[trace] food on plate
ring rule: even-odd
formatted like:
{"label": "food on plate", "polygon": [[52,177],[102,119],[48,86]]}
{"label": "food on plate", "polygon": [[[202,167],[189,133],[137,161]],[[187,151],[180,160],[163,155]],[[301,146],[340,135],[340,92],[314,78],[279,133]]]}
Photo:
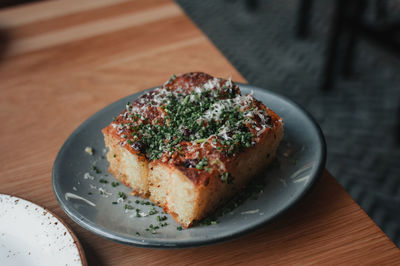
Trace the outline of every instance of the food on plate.
{"label": "food on plate", "polygon": [[87,148],[86,146],[84,150],[87,154],[92,155],[93,155],[93,149],[91,147],[87,146]]}
{"label": "food on plate", "polygon": [[145,197],[162,207],[179,223],[186,228],[192,225],[194,221],[202,219],[246,186],[251,179],[274,159],[275,153],[283,135],[283,121],[276,113],[254,98],[252,94],[242,95],[238,85],[228,79],[216,78],[202,72],[190,72],[177,77],[173,75],[162,87],[147,92],[131,103],[127,103],[124,110],[102,131],[108,151],[109,171],[117,179],[133,189],[134,194]]}

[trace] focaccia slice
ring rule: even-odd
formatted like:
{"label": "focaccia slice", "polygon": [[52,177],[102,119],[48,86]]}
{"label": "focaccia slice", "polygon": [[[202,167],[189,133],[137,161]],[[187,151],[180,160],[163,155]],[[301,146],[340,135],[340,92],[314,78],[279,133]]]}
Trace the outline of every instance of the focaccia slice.
{"label": "focaccia slice", "polygon": [[240,88],[230,80],[218,79],[204,73],[196,72],[173,77],[160,88],[146,93],[132,103],[127,103],[126,107],[103,132],[108,150],[107,159],[110,163],[109,170],[116,178],[131,188],[136,195],[147,197],[173,216],[175,220],[188,228],[196,220],[200,220],[228,200],[248,183],[254,175],[262,170],[273,160],[276,150],[283,135],[283,123],[279,116],[251,95],[241,95]]}

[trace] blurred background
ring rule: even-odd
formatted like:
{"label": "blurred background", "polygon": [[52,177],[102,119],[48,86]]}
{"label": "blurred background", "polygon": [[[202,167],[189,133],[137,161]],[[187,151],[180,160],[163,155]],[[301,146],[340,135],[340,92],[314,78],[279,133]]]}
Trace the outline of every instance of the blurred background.
{"label": "blurred background", "polygon": [[[328,149],[327,168],[338,181],[391,239],[400,247],[400,0],[356,0],[352,1],[336,0],[288,0],[284,1],[250,0],[205,0],[201,1],[185,0],[176,0],[178,4],[248,81],[250,83],[286,95],[301,105],[313,115],[319,123],[326,137]],[[0,8],[30,3],[34,0],[1,0]],[[6,42],[6,37],[0,33],[0,49]]]}
{"label": "blurred background", "polygon": [[[400,247],[400,137],[399,133],[400,111],[400,45],[395,42],[400,40],[400,15],[400,1],[393,0],[349,1],[320,0],[316,1],[292,0],[281,1],[233,0],[218,1],[208,0],[201,1],[177,0],[189,16],[205,33],[239,71],[250,83],[288,96],[308,110],[318,121],[326,137],[328,149],[327,168],[340,183],[394,242]],[[381,43],[382,39],[392,37],[394,42]]]}

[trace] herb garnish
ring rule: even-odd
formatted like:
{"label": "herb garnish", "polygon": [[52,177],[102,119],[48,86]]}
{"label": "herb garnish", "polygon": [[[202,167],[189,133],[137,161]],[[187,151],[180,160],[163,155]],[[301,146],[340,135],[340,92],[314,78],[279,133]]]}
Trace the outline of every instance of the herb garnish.
{"label": "herb garnish", "polygon": [[204,166],[207,166],[208,165],[208,161],[206,157],[205,157],[196,165],[196,169],[203,170]]}
{"label": "herb garnish", "polygon": [[154,208],[156,207],[151,207],[149,213],[149,215],[153,215],[158,213],[158,211]]}
{"label": "herb garnish", "polygon": [[[217,150],[222,150],[227,156],[231,156],[245,148],[253,146],[255,137],[248,128],[258,121],[250,119],[249,108],[257,108],[255,100],[250,96],[242,96],[238,94],[239,90],[229,80],[223,85],[211,80],[211,85],[202,85],[187,94],[169,90],[165,87],[161,88],[160,97],[155,101],[154,95],[146,99],[164,111],[163,116],[147,120],[146,113],[135,113],[133,106],[128,103],[126,108],[128,120],[132,122],[127,126],[125,119],[119,127],[129,127],[131,136],[121,135],[128,138],[126,143],[142,153],[151,161],[159,158],[168,151],[170,155],[175,151],[179,152],[183,149],[179,144],[185,141],[191,142],[195,145],[203,145],[210,141]],[[199,170],[211,171],[203,161],[195,167]],[[175,80],[177,76],[173,75],[169,82]]]}
{"label": "herb garnish", "polygon": [[118,192],[118,196],[124,200],[128,199],[127,198],[127,195],[123,192]]}
{"label": "herb garnish", "polygon": [[220,175],[220,177],[221,181],[222,181],[227,184],[231,184],[233,183],[233,179],[232,175],[229,174],[231,173],[225,172],[224,173]]}
{"label": "herb garnish", "polygon": [[133,210],[134,208],[132,205],[126,204],[124,205],[124,209],[129,210]]}
{"label": "herb garnish", "polygon": [[173,82],[176,78],[176,76],[174,73],[170,78],[168,82],[169,83]]}
{"label": "herb garnish", "polygon": [[153,205],[153,206],[155,205],[151,203],[151,202],[143,200],[139,201],[141,200],[135,200],[136,205],[137,204],[144,205]]}
{"label": "herb garnish", "polygon": [[159,222],[167,220],[167,216],[157,216],[157,221],[159,221]]}
{"label": "herb garnish", "polygon": [[96,173],[98,174],[102,172],[94,165],[91,165],[91,169]]}
{"label": "herb garnish", "polygon": [[157,232],[156,230],[160,229],[159,228],[159,226],[155,226],[152,224],[150,224],[148,229],[147,227],[145,230],[151,232],[152,234],[156,234]]}

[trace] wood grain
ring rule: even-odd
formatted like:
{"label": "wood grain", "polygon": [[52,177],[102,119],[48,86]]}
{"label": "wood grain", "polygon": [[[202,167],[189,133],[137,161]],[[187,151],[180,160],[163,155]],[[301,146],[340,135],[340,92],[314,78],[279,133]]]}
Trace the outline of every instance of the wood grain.
{"label": "wood grain", "polygon": [[67,1],[61,0],[38,3],[0,11],[0,51],[0,146],[0,193],[16,195],[30,200],[47,208],[61,217],[72,227],[83,244],[90,265],[173,264],[377,264],[400,264],[400,252],[330,175],[327,171],[311,193],[294,208],[276,220],[251,234],[230,242],[205,247],[175,250],[158,250],[129,247],[103,239],[83,229],[69,219],[56,202],[51,186],[51,169],[57,152],[70,133],[86,119],[98,110],[116,100],[141,90],[161,84],[173,73],[182,73],[190,71],[204,71],[216,76],[226,77],[230,76],[237,81],[246,81],[173,2],[160,0],[116,1],[111,0],[91,1]]}

